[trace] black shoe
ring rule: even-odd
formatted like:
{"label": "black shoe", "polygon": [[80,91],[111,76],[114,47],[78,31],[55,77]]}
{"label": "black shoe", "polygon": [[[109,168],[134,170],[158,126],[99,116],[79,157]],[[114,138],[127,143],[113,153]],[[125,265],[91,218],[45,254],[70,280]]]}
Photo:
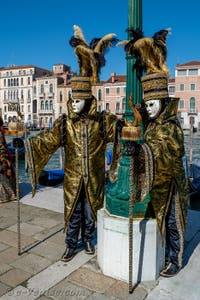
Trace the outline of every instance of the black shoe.
{"label": "black shoe", "polygon": [[172,277],[176,275],[181,269],[181,268],[174,264],[170,262],[160,273],[161,276],[166,277]]}
{"label": "black shoe", "polygon": [[76,254],[76,249],[74,248],[69,248],[67,247],[64,253],[61,258],[61,261],[66,262],[68,262],[73,259],[73,258]]}
{"label": "black shoe", "polygon": [[91,242],[86,242],[85,245],[85,253],[89,255],[93,255],[95,253],[95,249],[94,246],[92,246]]}

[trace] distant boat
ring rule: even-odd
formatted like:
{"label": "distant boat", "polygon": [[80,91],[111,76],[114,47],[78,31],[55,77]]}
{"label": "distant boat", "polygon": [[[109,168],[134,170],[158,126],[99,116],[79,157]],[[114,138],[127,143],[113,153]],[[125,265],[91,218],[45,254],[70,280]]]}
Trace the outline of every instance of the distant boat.
{"label": "distant boat", "polygon": [[54,186],[59,184],[63,182],[64,178],[64,171],[63,169],[47,170],[43,169],[39,177],[39,183],[40,185],[49,186]]}
{"label": "distant boat", "polygon": [[4,128],[4,134],[6,135],[10,135],[14,136],[18,135],[20,137],[24,135],[25,133],[25,131],[23,130],[18,130],[20,131],[14,130],[10,130],[6,128]]}
{"label": "distant boat", "polygon": [[192,165],[192,175],[189,179],[189,188],[190,204],[190,208],[196,210],[200,210],[200,159],[197,159],[196,161],[195,159]]}

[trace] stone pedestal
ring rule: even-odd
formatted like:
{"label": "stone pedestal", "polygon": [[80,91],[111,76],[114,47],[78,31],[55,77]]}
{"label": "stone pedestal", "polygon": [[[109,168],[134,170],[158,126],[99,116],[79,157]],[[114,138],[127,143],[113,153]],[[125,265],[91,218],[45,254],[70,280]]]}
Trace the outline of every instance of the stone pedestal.
{"label": "stone pedestal", "polygon": [[[128,282],[129,280],[129,219],[127,218],[111,215],[110,215],[105,208],[98,211],[97,224],[97,238],[98,248],[97,257],[98,263],[104,275],[106,275],[116,279]],[[161,238],[155,219],[145,219],[141,220],[135,219],[133,222],[133,274],[132,282],[135,283],[143,281],[148,281],[155,280],[159,277],[159,272],[162,268],[164,264],[164,246],[162,245]]]}

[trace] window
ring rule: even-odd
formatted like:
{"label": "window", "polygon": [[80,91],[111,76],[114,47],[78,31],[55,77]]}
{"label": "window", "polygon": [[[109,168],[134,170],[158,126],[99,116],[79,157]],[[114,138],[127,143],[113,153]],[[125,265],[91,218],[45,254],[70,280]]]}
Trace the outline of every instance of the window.
{"label": "window", "polygon": [[28,93],[28,99],[32,98],[31,97],[31,93],[29,88]]}
{"label": "window", "polygon": [[21,85],[23,85],[23,78],[21,78]]}
{"label": "window", "polygon": [[30,112],[30,105],[28,105],[28,112]]}
{"label": "window", "polygon": [[178,70],[177,73],[178,76],[182,76],[186,75],[186,70]]}
{"label": "window", "polygon": [[106,94],[109,94],[110,93],[110,89],[108,88],[106,88]]}
{"label": "window", "polygon": [[60,102],[62,102],[63,98],[62,92],[60,90]]}
{"label": "window", "polygon": [[198,69],[189,69],[189,75],[198,75]]}
{"label": "window", "polygon": [[4,107],[4,112],[8,111],[7,110],[7,107],[5,105]]}
{"label": "window", "polygon": [[33,113],[37,113],[37,100],[33,100]]}
{"label": "window", "polygon": [[28,77],[28,85],[30,85],[31,84],[30,79],[30,77]]}
{"label": "window", "polygon": [[100,88],[98,91],[98,100],[101,101],[102,99],[102,90]]}
{"label": "window", "polygon": [[116,104],[116,113],[119,113],[120,111],[120,103],[118,101]]}
{"label": "window", "polygon": [[69,90],[68,95],[68,100],[71,99],[71,92]]}
{"label": "window", "polygon": [[6,79],[4,79],[4,86],[6,86]]}
{"label": "window", "polygon": [[101,112],[101,105],[98,106],[98,111]]}
{"label": "window", "polygon": [[180,99],[179,102],[179,107],[180,109],[184,109],[184,100]]}
{"label": "window", "polygon": [[23,90],[21,90],[21,99],[25,98],[24,97],[23,94]]}
{"label": "window", "polygon": [[184,84],[180,84],[179,89],[180,91],[184,91],[185,89]]}
{"label": "window", "polygon": [[48,106],[48,101],[45,101],[45,110],[48,110],[49,106],[48,108],[49,104]]}
{"label": "window", "polygon": [[44,101],[41,101],[41,110],[44,110]]}
{"label": "window", "polygon": [[194,84],[190,84],[190,90],[195,90],[196,89],[196,85]]}
{"label": "window", "polygon": [[59,108],[59,112],[61,115],[62,111],[62,107]]}
{"label": "window", "polygon": [[116,89],[116,93],[119,94],[120,94],[120,87],[117,87]]}
{"label": "window", "polygon": [[190,111],[191,113],[195,113],[195,109],[196,111],[195,106],[195,99],[196,98],[192,97],[190,99]]}
{"label": "window", "polygon": [[126,100],[125,96],[122,100],[122,111],[124,114],[126,107]]}
{"label": "window", "polygon": [[49,109],[52,110],[53,110],[53,101],[51,100],[50,102]]}
{"label": "window", "polygon": [[36,94],[36,86],[34,86],[33,89],[33,93]]}
{"label": "window", "polygon": [[174,94],[175,92],[175,87],[173,86],[169,86],[169,94]]}
{"label": "window", "polygon": [[126,87],[124,87],[124,94],[126,94]]}
{"label": "window", "polygon": [[41,84],[40,89],[40,93],[44,93],[44,86],[45,85]]}
{"label": "window", "polygon": [[109,103],[106,103],[106,111],[109,111]]}
{"label": "window", "polygon": [[49,92],[52,93],[53,93],[53,84],[50,84],[49,88]]}

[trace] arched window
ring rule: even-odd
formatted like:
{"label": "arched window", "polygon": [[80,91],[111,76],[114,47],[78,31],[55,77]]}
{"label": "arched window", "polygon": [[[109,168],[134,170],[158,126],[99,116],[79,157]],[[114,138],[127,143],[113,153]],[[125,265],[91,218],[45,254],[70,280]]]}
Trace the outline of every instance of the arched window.
{"label": "arched window", "polygon": [[98,91],[98,99],[99,101],[102,100],[102,90],[100,88]]}
{"label": "arched window", "polygon": [[60,90],[60,102],[62,102],[63,98],[62,92]]}
{"label": "arched window", "polygon": [[53,110],[53,102],[54,101],[50,100],[50,105],[49,106],[50,110]]}
{"label": "arched window", "polygon": [[44,86],[45,85],[41,84],[40,91],[42,93],[44,93]]}
{"label": "arched window", "polygon": [[196,104],[195,101],[195,97],[191,97],[190,100],[190,112],[193,113],[196,111],[196,106],[195,108]]}
{"label": "arched window", "polygon": [[48,110],[48,108],[49,104],[48,106],[48,101],[45,101],[45,110]]}
{"label": "arched window", "polygon": [[28,90],[28,99],[32,98],[31,97],[31,93],[29,88]]}
{"label": "arched window", "polygon": [[52,93],[53,93],[53,84],[50,84],[49,88],[49,92]]}
{"label": "arched window", "polygon": [[126,108],[126,100],[125,96],[122,100],[122,113],[124,113]]}
{"label": "arched window", "polygon": [[33,100],[33,113],[37,113],[37,100]]}
{"label": "arched window", "polygon": [[41,104],[41,110],[44,110],[44,101],[42,99]]}

